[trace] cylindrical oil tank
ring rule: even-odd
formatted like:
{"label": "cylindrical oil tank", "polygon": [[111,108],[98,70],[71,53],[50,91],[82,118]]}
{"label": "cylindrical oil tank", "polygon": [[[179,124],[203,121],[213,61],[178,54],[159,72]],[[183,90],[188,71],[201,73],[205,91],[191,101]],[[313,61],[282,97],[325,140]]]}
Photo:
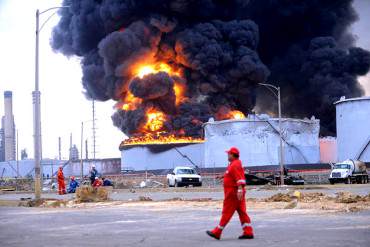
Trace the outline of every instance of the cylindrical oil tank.
{"label": "cylindrical oil tank", "polygon": [[336,110],[337,139],[338,161],[349,159],[360,160],[366,162],[370,162],[370,97],[352,98],[346,100],[343,96],[339,101],[335,102]]}

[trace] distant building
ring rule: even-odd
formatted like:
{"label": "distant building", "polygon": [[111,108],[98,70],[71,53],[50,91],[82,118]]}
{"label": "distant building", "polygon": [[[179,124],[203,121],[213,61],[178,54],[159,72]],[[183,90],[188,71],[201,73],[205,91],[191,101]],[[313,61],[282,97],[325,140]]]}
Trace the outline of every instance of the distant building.
{"label": "distant building", "polygon": [[4,132],[2,128],[0,130],[0,162],[6,161],[5,160],[5,143]]}
{"label": "distant building", "polygon": [[17,159],[16,158],[16,150],[15,131],[15,127],[13,111],[12,100],[12,92],[10,91],[5,91],[4,94],[4,111],[5,113],[3,117],[1,122],[2,124],[0,134],[1,143],[0,158],[3,158],[3,160],[8,161]]}
{"label": "distant building", "polygon": [[73,145],[70,149],[69,158],[71,161],[75,161],[79,159],[79,151],[76,145]]}

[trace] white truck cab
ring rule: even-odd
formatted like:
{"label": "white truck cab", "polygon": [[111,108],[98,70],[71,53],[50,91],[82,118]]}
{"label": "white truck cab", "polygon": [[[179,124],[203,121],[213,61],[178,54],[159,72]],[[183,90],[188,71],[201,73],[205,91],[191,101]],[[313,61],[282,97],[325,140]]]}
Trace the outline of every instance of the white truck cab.
{"label": "white truck cab", "polygon": [[167,175],[167,182],[169,187],[173,187],[190,186],[188,185],[197,186],[202,186],[202,178],[193,168],[189,167],[178,167],[174,168],[173,172]]}
{"label": "white truck cab", "polygon": [[333,165],[332,170],[329,177],[329,182],[332,184],[339,182],[343,182],[348,184],[351,183],[368,183],[368,180],[369,181],[365,163],[361,161],[348,159],[344,161],[337,163]]}

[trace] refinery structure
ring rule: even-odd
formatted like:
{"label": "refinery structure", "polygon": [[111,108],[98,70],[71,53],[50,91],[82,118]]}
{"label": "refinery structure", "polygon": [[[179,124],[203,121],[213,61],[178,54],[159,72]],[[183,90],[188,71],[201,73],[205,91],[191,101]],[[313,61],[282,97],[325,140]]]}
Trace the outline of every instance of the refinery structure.
{"label": "refinery structure", "polygon": [[4,115],[1,119],[0,140],[0,161],[8,161],[16,159],[16,143],[15,132],[16,134],[15,125],[13,111],[13,96],[11,91],[4,91]]}

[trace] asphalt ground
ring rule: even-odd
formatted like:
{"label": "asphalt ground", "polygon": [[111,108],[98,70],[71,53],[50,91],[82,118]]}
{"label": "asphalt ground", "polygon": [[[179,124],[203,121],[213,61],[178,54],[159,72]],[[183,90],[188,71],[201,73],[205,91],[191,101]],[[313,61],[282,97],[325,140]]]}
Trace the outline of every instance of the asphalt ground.
{"label": "asphalt ground", "polygon": [[255,240],[237,240],[241,230],[236,214],[224,231],[222,240],[218,241],[210,238],[205,234],[205,230],[215,227],[218,222],[221,209],[205,203],[173,202],[136,202],[117,205],[98,205],[87,208],[59,208],[55,209],[45,208],[6,207],[0,208],[0,246],[143,246],[270,246],[300,247],[313,246],[352,246],[370,246],[370,211],[364,211],[356,213],[332,213],[304,210],[248,210],[255,230]]}

